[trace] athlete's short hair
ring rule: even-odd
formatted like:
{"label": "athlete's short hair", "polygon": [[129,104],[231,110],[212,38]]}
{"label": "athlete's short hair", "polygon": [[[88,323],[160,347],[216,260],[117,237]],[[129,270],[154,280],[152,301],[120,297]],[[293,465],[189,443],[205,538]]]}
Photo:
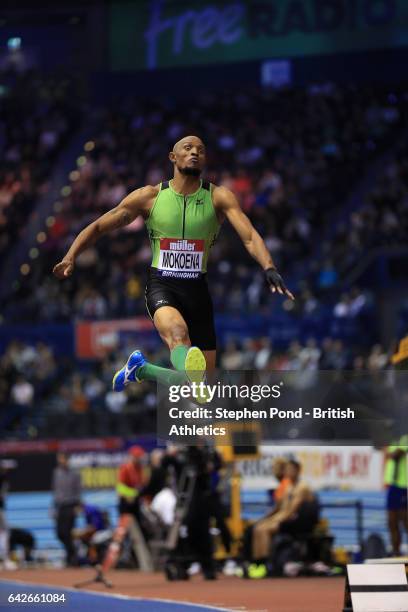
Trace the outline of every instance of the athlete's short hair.
{"label": "athlete's short hair", "polygon": [[177,151],[176,150],[181,144],[184,140],[194,138],[198,139],[205,147],[204,143],[200,137],[196,135],[189,135],[183,137],[176,142],[173,147],[173,152]]}

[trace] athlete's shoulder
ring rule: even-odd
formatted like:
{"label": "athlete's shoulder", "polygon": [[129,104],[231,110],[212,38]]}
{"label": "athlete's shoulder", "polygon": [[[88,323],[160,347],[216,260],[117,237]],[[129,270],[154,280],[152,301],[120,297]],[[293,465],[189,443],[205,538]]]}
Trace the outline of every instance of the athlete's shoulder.
{"label": "athlete's shoulder", "polygon": [[213,194],[218,197],[221,198],[229,197],[234,195],[232,191],[226,187],[222,185],[217,185],[213,184]]}
{"label": "athlete's shoulder", "polygon": [[147,185],[136,189],[128,194],[125,199],[129,204],[138,206],[148,204],[150,200],[154,199],[158,194],[160,189],[160,185],[152,186],[154,185]]}
{"label": "athlete's shoulder", "polygon": [[159,193],[161,184],[156,184],[158,185],[147,185],[143,187],[140,188],[140,197],[147,200],[153,198],[155,198],[158,194]]}
{"label": "athlete's shoulder", "polygon": [[215,205],[224,206],[229,206],[233,205],[237,202],[236,197],[232,191],[226,187],[221,185],[220,186],[214,185],[213,188],[213,201]]}

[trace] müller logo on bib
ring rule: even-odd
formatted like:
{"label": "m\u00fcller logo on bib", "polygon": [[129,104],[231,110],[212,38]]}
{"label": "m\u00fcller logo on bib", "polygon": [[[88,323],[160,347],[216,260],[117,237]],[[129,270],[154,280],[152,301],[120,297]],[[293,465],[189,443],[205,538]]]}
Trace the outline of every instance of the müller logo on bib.
{"label": "m\u00fcller logo on bib", "polygon": [[184,239],[180,240],[175,241],[177,242],[170,241],[169,245],[169,249],[171,250],[186,251],[194,251],[196,250],[196,246],[194,241],[191,241]]}
{"label": "m\u00fcller logo on bib", "polygon": [[204,251],[204,240],[162,238],[160,241],[160,254],[158,266],[158,271],[164,276],[169,276],[177,278],[195,279],[201,277]]}

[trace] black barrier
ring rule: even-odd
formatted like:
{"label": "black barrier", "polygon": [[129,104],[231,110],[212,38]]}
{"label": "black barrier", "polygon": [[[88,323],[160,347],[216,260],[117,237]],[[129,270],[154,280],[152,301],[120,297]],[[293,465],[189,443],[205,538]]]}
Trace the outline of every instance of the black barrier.
{"label": "black barrier", "polygon": [[40,491],[49,491],[51,487],[52,477],[52,472],[56,465],[56,453],[52,452],[38,452],[40,453],[18,454],[8,454],[6,459],[12,459],[15,463],[15,468],[9,472],[9,478],[10,490],[13,492]]}

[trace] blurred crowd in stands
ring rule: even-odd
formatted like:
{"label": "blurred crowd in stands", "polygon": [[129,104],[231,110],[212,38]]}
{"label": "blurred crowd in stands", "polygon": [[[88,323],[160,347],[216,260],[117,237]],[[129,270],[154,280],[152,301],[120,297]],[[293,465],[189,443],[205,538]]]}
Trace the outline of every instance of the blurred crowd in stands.
{"label": "blurred crowd in stands", "polygon": [[381,173],[377,178],[374,189],[368,194],[365,201],[360,208],[352,213],[345,224],[339,225],[330,248],[335,268],[340,276],[354,267],[368,253],[381,247],[406,248],[408,232],[408,149],[405,142],[386,164]]}
{"label": "blurred crowd in stands", "polygon": [[73,95],[73,82],[72,78],[45,77],[34,71],[19,74],[10,72],[1,75],[0,104],[0,153],[2,161],[0,172],[0,257],[5,257],[9,249],[16,243],[35,212],[36,199],[48,189],[48,182],[56,157],[67,141],[69,134],[78,127],[80,116],[80,104],[77,95]]}
{"label": "blurred crowd in stands", "polygon": [[[277,264],[288,279],[296,263],[313,262],[308,276],[294,289],[303,294],[309,309],[320,294],[336,290],[341,279],[342,253],[339,235],[324,251],[324,257],[316,261],[316,250],[334,213],[340,209],[347,195],[371,160],[392,143],[405,124],[404,111],[407,102],[405,94],[367,87],[347,88],[325,85],[306,88],[201,95],[193,106],[174,100],[123,100],[92,114],[97,118],[94,138],[85,144],[84,154],[78,159],[78,167],[70,173],[70,185],[57,204],[43,243],[38,245],[39,255],[32,263],[30,273],[21,277],[2,308],[5,320],[66,321],[72,318],[98,319],[145,314],[143,291],[145,275],[151,259],[148,237],[140,219],[124,230],[104,238],[78,258],[75,276],[60,284],[51,275],[52,265],[61,258],[77,233],[88,223],[117,204],[128,192],[144,184],[155,184],[172,175],[167,155],[175,141],[187,133],[198,133],[207,144],[208,160],[206,175],[211,181],[231,188],[263,237]],[[268,294],[263,290],[263,276],[229,227],[225,227],[213,249],[209,274],[216,311],[269,310]],[[404,179],[399,165],[389,174],[389,180]]]}
{"label": "blurred crowd in stands", "polygon": [[[58,437],[91,435],[127,435],[152,432],[156,427],[157,398],[155,386],[148,383],[129,385],[124,392],[112,392],[111,385],[113,373],[122,365],[127,356],[126,350],[110,355],[104,360],[85,367],[68,357],[56,359],[48,345],[40,342],[34,346],[13,341],[0,359],[0,434],[4,437],[34,438],[47,436]],[[379,343],[367,350],[359,349],[334,338],[327,337],[320,344],[312,338],[302,345],[297,341],[292,342],[286,351],[276,351],[268,337],[244,341],[230,340],[220,354],[219,365],[224,370],[252,369],[267,372],[279,371],[348,370],[377,372],[386,368],[390,355]],[[146,356],[155,363],[168,367],[168,351],[164,346]]]}

